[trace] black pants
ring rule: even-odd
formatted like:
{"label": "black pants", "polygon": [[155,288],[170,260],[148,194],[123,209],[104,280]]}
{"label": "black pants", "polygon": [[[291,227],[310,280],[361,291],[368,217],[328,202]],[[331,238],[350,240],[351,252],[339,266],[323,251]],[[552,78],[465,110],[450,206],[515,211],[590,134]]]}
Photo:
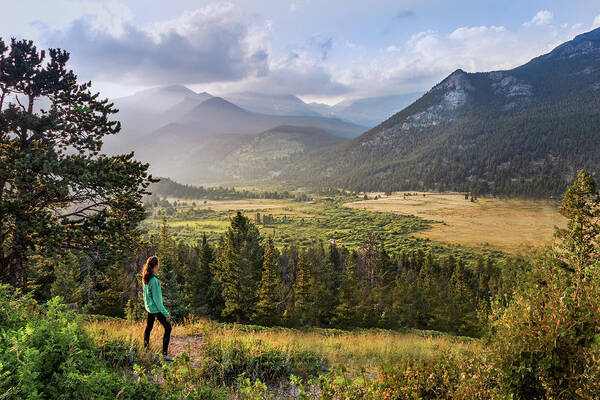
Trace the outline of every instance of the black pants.
{"label": "black pants", "polygon": [[163,355],[167,355],[168,347],[170,339],[171,325],[166,319],[162,313],[150,314],[152,313],[147,313],[147,322],[144,334],[144,346],[147,348],[149,345],[150,334],[153,328],[154,322],[156,318],[163,325],[164,329],[163,342],[163,346],[162,351]]}

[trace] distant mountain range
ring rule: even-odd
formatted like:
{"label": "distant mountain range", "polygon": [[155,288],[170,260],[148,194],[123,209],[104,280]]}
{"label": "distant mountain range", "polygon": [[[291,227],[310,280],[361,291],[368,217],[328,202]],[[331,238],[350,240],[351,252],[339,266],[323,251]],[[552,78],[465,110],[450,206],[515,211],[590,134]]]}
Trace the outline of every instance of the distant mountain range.
{"label": "distant mountain range", "polygon": [[391,95],[378,97],[364,98],[343,101],[332,106],[320,103],[306,103],[294,95],[277,95],[248,92],[228,94],[222,97],[249,111],[266,114],[276,115],[321,116],[341,119],[369,128],[373,127],[385,120],[420,97],[423,93],[412,93],[400,95]]}
{"label": "distant mountain range", "polygon": [[480,193],[542,197],[561,194],[578,169],[585,168],[597,175],[600,170],[600,28],[584,34],[521,66],[510,70],[481,73],[468,73],[458,69],[416,101],[377,126],[358,137],[335,148],[317,152],[294,164],[281,176],[296,183],[361,190],[397,190],[401,189],[470,190]]}
{"label": "distant mountain range", "polygon": [[369,127],[373,127],[395,114],[398,110],[402,109],[410,104],[420,97],[424,93],[411,93],[400,95],[392,95],[343,101],[333,106],[329,106],[324,104],[310,103],[309,105],[311,109],[325,116],[333,116],[365,126]]}
{"label": "distant mountain range", "polygon": [[108,154],[134,150],[137,159],[151,163],[151,173],[161,176],[168,176],[186,183],[210,183],[246,179],[263,179],[277,174],[284,168],[301,156],[320,148],[340,144],[347,138],[355,137],[364,131],[364,127],[335,118],[318,115],[276,115],[251,112],[224,99],[205,93],[196,93],[183,86],[171,86],[147,90],[115,101],[123,127],[123,133],[106,139],[104,149]]}

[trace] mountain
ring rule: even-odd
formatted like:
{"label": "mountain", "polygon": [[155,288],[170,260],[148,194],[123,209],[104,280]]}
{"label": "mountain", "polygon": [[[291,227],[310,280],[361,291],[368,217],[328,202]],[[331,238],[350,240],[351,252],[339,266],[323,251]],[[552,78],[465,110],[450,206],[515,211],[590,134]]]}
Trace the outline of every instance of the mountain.
{"label": "mountain", "polygon": [[[313,110],[311,106],[305,103],[296,96],[289,94],[270,94],[251,92],[241,92],[228,94],[223,96],[227,100],[251,112],[274,115],[318,116],[323,116],[318,112]],[[339,117],[336,115],[328,115],[332,117]]]}
{"label": "mountain", "polygon": [[232,176],[247,179],[258,179],[279,174],[281,170],[303,156],[315,150],[341,144],[345,139],[329,134],[325,130],[313,127],[279,126],[261,133],[229,154],[224,159],[225,169],[231,172]]}
{"label": "mountain", "polygon": [[561,194],[578,169],[585,168],[597,175],[600,170],[600,41],[600,29],[595,29],[559,46],[550,52],[514,69],[481,73],[468,73],[458,69],[412,104],[362,135],[336,148],[320,152],[295,164],[281,176],[298,183],[360,190],[470,190],[480,193],[539,197]]}
{"label": "mountain", "polygon": [[230,93],[223,96],[227,100],[251,112],[274,115],[321,116],[337,118],[367,127],[373,127],[416,100],[423,93],[414,93],[345,100],[332,106],[319,103],[306,103],[296,96],[289,94],[270,94],[251,92]]}
{"label": "mountain", "polygon": [[[321,128],[298,126],[277,126],[255,135],[235,133],[200,134],[191,125],[169,124],[155,131],[142,143],[138,146],[135,157],[151,163],[151,172],[158,176],[168,176],[176,180],[188,183],[201,184],[220,182],[230,182],[241,179],[263,179],[279,174],[281,170],[287,167],[302,157],[318,149],[341,144],[346,139],[330,134]],[[208,105],[216,105],[212,102]]]}
{"label": "mountain", "polygon": [[[355,137],[364,131],[364,127],[337,119],[320,116],[294,116],[262,114],[248,111],[222,98],[203,93],[196,93],[182,86],[174,86],[147,90],[125,98],[114,100],[118,107],[122,107],[118,117],[124,122],[122,134],[106,138],[103,150],[108,153],[121,153],[135,150],[136,159],[151,163],[151,172],[156,175],[172,177],[187,183],[211,183],[231,180],[241,176],[249,176],[243,171],[252,171],[252,176],[261,178],[267,176],[266,168],[273,171],[280,170],[297,157],[322,146],[321,142],[329,145],[338,144],[343,141],[342,137]],[[231,157],[224,163],[227,156],[249,142],[257,135],[280,126],[286,127],[279,134],[297,135],[284,140],[279,136],[264,134],[280,146],[290,146],[290,149],[278,148],[263,141],[254,153],[258,155],[263,148],[280,155],[295,150],[287,156],[278,158],[279,164],[273,160],[261,162],[259,156],[253,156],[257,163],[253,168],[240,169]],[[315,146],[308,146],[302,135],[315,141]]]}
{"label": "mountain", "polygon": [[181,85],[173,85],[171,86],[153,88],[138,92],[130,96],[119,98],[112,100],[119,111],[118,117],[122,124],[123,130],[131,132],[142,132],[168,122],[170,118],[170,111],[176,106],[184,103],[196,105],[212,97],[209,93],[197,93]]}
{"label": "mountain", "polygon": [[194,127],[198,134],[205,133],[213,133],[256,134],[280,125],[303,126],[309,126],[322,129],[331,134],[348,138],[355,137],[364,131],[364,127],[337,119],[319,116],[298,116],[272,115],[250,112],[220,97],[213,97],[196,106],[180,118],[182,124]]}
{"label": "mountain", "polygon": [[397,110],[404,108],[420,97],[423,93],[410,93],[408,94],[383,96],[377,97],[363,98],[352,100],[345,100],[333,106],[329,106],[324,104],[312,103],[309,105],[314,111],[326,116],[333,116],[365,126],[371,127],[375,126],[388,118],[397,112]]}

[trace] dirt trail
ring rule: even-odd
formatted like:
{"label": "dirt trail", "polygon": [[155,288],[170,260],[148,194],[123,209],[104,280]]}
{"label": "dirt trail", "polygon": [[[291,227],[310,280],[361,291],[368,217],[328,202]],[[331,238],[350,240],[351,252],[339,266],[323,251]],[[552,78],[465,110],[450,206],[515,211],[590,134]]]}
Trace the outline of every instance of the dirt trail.
{"label": "dirt trail", "polygon": [[178,356],[185,352],[190,357],[191,363],[193,367],[198,367],[201,357],[201,346],[203,345],[204,341],[203,335],[188,335],[186,336],[172,336],[170,341],[169,348],[169,352],[172,357]]}

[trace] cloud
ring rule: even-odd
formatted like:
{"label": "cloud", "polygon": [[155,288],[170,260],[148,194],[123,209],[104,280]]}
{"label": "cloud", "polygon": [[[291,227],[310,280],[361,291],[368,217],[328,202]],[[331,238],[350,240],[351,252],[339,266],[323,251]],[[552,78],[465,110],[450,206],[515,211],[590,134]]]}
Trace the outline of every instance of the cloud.
{"label": "cloud", "polygon": [[268,49],[257,29],[241,22],[235,15],[233,5],[211,5],[186,13],[177,19],[156,23],[147,30],[123,21],[120,31],[98,28],[91,17],[78,18],[62,31],[47,31],[48,42],[53,46],[59,46],[69,50],[77,70],[86,77],[133,83],[143,83],[149,85],[177,83],[192,83],[237,80],[250,76],[266,74],[268,67]]}
{"label": "cloud", "polygon": [[314,35],[309,38],[307,42],[308,42],[308,46],[316,49],[319,55],[321,61],[327,61],[329,54],[333,47],[333,39],[330,37],[324,37],[320,35]]}
{"label": "cloud", "polygon": [[600,15],[599,15],[595,17],[592,24],[591,29],[595,29],[600,27]]}
{"label": "cloud", "polygon": [[248,91],[276,94],[287,94],[291,93],[297,95],[336,96],[350,93],[353,89],[334,78],[336,71],[334,67],[324,65],[319,59],[312,56],[307,50],[297,49],[281,57],[270,60],[268,73],[262,76],[254,77],[241,81],[214,85],[208,88],[209,92],[213,91],[221,93]]}
{"label": "cloud", "polygon": [[416,15],[415,11],[411,10],[401,10],[395,15],[395,19],[402,19],[415,17]]}
{"label": "cloud", "polygon": [[579,27],[573,25],[563,27],[550,25],[548,30],[530,30],[526,35],[521,31],[514,31],[502,26],[463,26],[448,32],[429,30],[412,35],[408,40],[389,44],[383,48],[379,57],[371,59],[368,64],[348,67],[335,72],[341,82],[354,89],[353,96],[367,96],[402,93],[427,90],[453,71],[459,68],[472,72],[510,69],[522,64],[539,55],[547,52],[559,44],[572,38],[581,31]]}
{"label": "cloud", "polygon": [[550,23],[552,21],[553,17],[553,13],[547,10],[541,10],[536,13],[536,15],[529,21],[524,23],[523,25],[527,27],[534,26],[546,25]]}

